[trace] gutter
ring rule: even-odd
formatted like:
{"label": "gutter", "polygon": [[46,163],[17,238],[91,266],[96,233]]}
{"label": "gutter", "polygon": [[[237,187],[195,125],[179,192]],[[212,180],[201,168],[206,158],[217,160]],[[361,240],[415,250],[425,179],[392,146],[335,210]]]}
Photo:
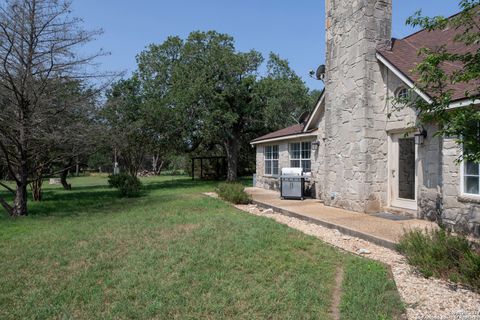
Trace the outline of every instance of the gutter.
{"label": "gutter", "polygon": [[251,146],[263,143],[273,142],[285,140],[289,140],[298,138],[307,137],[316,137],[317,135],[316,129],[315,131],[308,133],[303,133],[285,136],[258,140],[250,142]]}

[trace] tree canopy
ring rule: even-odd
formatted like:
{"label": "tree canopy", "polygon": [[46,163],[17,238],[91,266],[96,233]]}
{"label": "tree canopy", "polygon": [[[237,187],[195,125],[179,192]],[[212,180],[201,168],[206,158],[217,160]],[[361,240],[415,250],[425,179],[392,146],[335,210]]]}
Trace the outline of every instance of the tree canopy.
{"label": "tree canopy", "polygon": [[138,68],[135,76],[140,80],[144,95],[151,106],[162,106],[174,115],[171,119],[177,126],[179,141],[185,150],[193,151],[202,145],[216,145],[223,149],[228,158],[228,180],[235,180],[237,176],[239,152],[256,136],[287,126],[296,122],[300,114],[311,107],[311,96],[303,81],[292,71],[287,61],[272,53],[269,57],[266,74],[261,75],[260,70],[265,58],[257,51],[240,52],[236,50],[234,40],[231,36],[214,31],[202,32],[192,32],[186,39],[171,36],[162,44],[152,44],[137,56]]}
{"label": "tree canopy", "polygon": [[[421,10],[408,19],[407,23],[413,26],[419,26],[430,31],[450,28],[459,31],[453,40],[471,49],[462,52],[450,50],[444,45],[434,48],[422,48],[418,53],[423,57],[423,61],[416,66],[415,70],[420,76],[417,86],[422,90],[430,93],[432,101],[429,103],[421,99],[417,99],[412,103],[420,112],[420,121],[424,123],[433,122],[439,124],[437,135],[456,137],[458,143],[465,151],[459,161],[463,159],[480,162],[480,111],[474,104],[480,93],[480,29],[479,8],[480,0],[462,0],[459,4],[461,12],[453,17],[447,18],[441,16],[431,17],[422,16]],[[470,100],[466,107],[452,109],[451,105],[453,92],[449,85],[461,83],[472,89],[464,91],[465,98]],[[449,72],[447,68],[443,67],[448,64],[454,65],[458,68],[453,72]]]}

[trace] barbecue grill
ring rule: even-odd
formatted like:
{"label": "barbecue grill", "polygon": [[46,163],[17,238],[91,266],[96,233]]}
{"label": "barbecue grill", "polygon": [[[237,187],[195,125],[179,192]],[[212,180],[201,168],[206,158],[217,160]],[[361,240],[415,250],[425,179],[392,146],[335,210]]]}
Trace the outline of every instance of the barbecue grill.
{"label": "barbecue grill", "polygon": [[309,178],[310,176],[304,174],[302,168],[282,168],[281,173],[280,179],[280,183],[281,199],[298,199],[303,200],[305,196],[305,180]]}

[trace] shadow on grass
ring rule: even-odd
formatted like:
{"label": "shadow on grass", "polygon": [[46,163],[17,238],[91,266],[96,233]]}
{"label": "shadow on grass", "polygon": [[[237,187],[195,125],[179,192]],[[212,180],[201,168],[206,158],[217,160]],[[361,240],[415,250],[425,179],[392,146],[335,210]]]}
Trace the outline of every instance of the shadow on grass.
{"label": "shadow on grass", "polygon": [[188,189],[195,188],[200,189],[213,188],[218,185],[218,181],[195,180],[187,179],[178,179],[174,180],[152,181],[144,184],[143,188],[144,192],[148,193],[154,191],[161,189]]}
{"label": "shadow on grass", "polygon": [[[66,191],[59,187],[46,187],[43,192],[43,198],[41,202],[34,202],[29,195],[28,205],[30,218],[41,217],[65,217],[89,214],[104,214],[131,209],[140,205],[144,206],[153,203],[164,203],[175,200],[189,193],[198,193],[212,190],[218,185],[219,181],[192,180],[187,177],[174,177],[159,181],[155,179],[145,179],[142,193],[139,197],[125,198],[121,198],[117,190],[109,187],[101,183],[90,185],[82,185],[76,186],[73,182],[73,190]],[[245,185],[251,185],[251,178],[248,177],[239,179]],[[5,213],[0,215],[0,220],[9,219]],[[12,197],[3,193],[10,202]],[[161,192],[163,189],[165,193]]]}

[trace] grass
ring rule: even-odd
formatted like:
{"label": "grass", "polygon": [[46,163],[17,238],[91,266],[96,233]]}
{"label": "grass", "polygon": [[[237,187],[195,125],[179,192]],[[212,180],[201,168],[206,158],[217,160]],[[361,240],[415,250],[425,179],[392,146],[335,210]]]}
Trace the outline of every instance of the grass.
{"label": "grass", "polygon": [[[194,181],[187,178],[159,177],[142,179],[145,194],[138,198],[119,198],[116,191],[108,188],[106,177],[72,178],[73,191],[63,191],[57,186],[48,186],[42,203],[30,203],[30,217],[14,220],[4,217],[0,218],[0,319],[49,319],[54,318],[99,319],[197,319],[201,318],[214,319],[329,319],[332,315],[330,308],[335,290],[335,274],[340,267],[346,271],[341,304],[342,319],[376,319],[392,319],[402,312],[402,305],[384,265],[339,251],[318,240],[270,220],[240,212],[222,201],[202,196],[201,192],[214,190],[217,183]],[[360,279],[367,279],[368,285],[363,285]]]}
{"label": "grass", "polygon": [[413,230],[406,233],[399,242],[397,249],[406,256],[409,263],[417,268],[424,276],[429,277],[433,276],[445,279],[466,285],[479,292],[480,292],[480,252],[475,250],[470,242],[464,237],[460,235],[454,235],[447,231],[442,229],[428,231],[418,230]]}
{"label": "grass", "polygon": [[344,319],[383,319],[400,318],[402,310],[398,306],[398,295],[395,284],[387,270],[381,265],[373,261],[361,260],[357,259],[348,264],[345,271],[346,276],[343,281],[343,294],[340,308]]}

